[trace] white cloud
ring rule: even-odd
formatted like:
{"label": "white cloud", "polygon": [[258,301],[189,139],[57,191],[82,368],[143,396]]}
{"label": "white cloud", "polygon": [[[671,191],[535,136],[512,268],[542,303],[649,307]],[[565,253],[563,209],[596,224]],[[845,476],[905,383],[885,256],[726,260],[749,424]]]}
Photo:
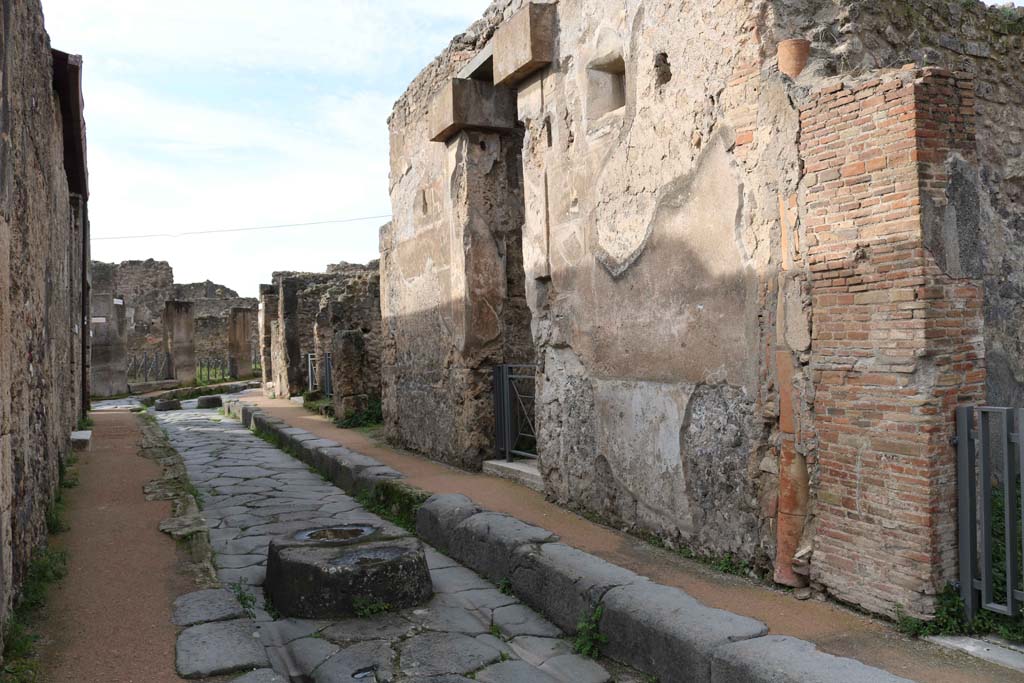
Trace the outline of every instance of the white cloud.
{"label": "white cloud", "polygon": [[[90,215],[94,236],[140,235],[348,218],[389,212],[387,115],[412,75],[485,10],[489,0],[448,0],[440,4],[412,0],[174,0],[43,0],[47,27],[55,47],[83,54],[90,163]],[[151,257],[170,261],[180,282],[212,279],[252,296],[273,270],[322,270],[327,263],[376,259],[379,219],[356,224],[192,237],[93,242],[93,258],[110,261]]]}
{"label": "white cloud", "polygon": [[448,0],[444,2],[349,0],[177,0],[168,3],[151,0],[43,0],[48,29],[64,50],[104,54],[104,58],[145,57],[172,64],[344,73],[349,74],[372,74],[409,56],[437,52],[451,36],[451,23],[466,24],[486,8],[486,0]]}

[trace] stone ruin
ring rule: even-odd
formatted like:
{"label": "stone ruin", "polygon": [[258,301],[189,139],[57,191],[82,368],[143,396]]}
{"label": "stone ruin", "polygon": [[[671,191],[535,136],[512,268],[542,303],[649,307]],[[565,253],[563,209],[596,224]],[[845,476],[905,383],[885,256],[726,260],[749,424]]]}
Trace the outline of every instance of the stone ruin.
{"label": "stone ruin", "polygon": [[395,442],[451,464],[476,470],[493,450],[492,367],[505,362],[536,363],[538,465],[548,498],[614,525],[710,556],[728,556],[771,571],[781,584],[810,587],[877,613],[931,614],[938,590],[957,577],[953,409],[960,403],[1019,405],[1024,395],[1024,157],[1024,16],[1017,10],[958,0],[774,0],[707,3],[550,3],[500,0],[416,77],[390,116],[392,223],[381,232],[382,388],[387,434]]}
{"label": "stone ruin", "polygon": [[[102,357],[100,373],[126,374],[129,365],[136,369],[143,358],[161,360],[155,365],[166,370],[163,377],[147,376],[149,380],[174,379],[181,382],[194,381],[197,361],[223,361],[225,366],[245,373],[233,377],[251,377],[257,338],[256,299],[241,297],[233,290],[210,281],[188,284],[175,284],[171,266],[167,262],[150,259],[143,261],[126,261],[116,264],[92,261],[93,290],[123,303],[124,351]],[[176,343],[179,355],[189,343],[192,349],[187,358],[179,358],[176,370],[171,356],[165,364],[164,358]],[[95,382],[94,395],[100,397],[123,393],[128,389],[104,394],[108,387],[105,381]],[[93,312],[94,321],[106,317],[102,312],[107,298],[102,298]],[[168,313],[168,301],[189,305]],[[179,326],[177,330],[167,330],[167,315]],[[125,363],[125,367],[106,367],[111,363]],[[142,377],[127,378],[133,383],[142,382]]]}
{"label": "stone ruin", "polygon": [[0,624],[6,624],[32,558],[46,543],[46,518],[59,487],[59,472],[72,451],[71,434],[88,409],[90,334],[88,182],[82,88],[82,57],[52,49],[43,25],[40,0],[6,3],[0,21],[2,51],[0,99],[3,134],[0,138],[0,298]]}
{"label": "stone ruin", "polygon": [[[286,398],[303,395],[312,387],[333,397],[334,413],[339,417],[366,410],[371,403],[380,400],[381,315],[380,302],[379,264],[375,261],[365,265],[343,263],[329,266],[326,273],[277,272],[273,274],[274,284],[260,287],[259,333],[264,385],[268,395]],[[309,373],[311,355],[315,374],[311,385]],[[325,374],[329,355],[331,374]]]}

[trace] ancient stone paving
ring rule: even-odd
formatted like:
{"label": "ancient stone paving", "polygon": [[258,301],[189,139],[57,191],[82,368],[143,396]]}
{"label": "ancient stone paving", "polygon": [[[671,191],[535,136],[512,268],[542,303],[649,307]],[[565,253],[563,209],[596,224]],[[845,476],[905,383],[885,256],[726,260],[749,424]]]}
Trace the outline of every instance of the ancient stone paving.
{"label": "ancient stone paving", "polygon": [[[181,453],[191,479],[200,494],[223,589],[182,596],[176,605],[175,622],[185,627],[178,639],[177,664],[180,674],[191,679],[239,672],[238,682],[266,682],[294,680],[329,681],[373,681],[453,683],[472,680],[494,683],[600,683],[614,679],[602,665],[577,655],[557,627],[471,571],[428,547],[426,552],[436,595],[422,607],[337,622],[274,618],[264,607],[262,588],[269,539],[320,525],[368,523],[402,534],[399,529],[363,509],[357,501],[306,468],[304,464],[253,435],[239,423],[210,410],[187,409],[183,411],[155,414],[174,447]],[[234,598],[242,592],[253,597],[247,610]],[[621,680],[639,680],[631,674]]]}

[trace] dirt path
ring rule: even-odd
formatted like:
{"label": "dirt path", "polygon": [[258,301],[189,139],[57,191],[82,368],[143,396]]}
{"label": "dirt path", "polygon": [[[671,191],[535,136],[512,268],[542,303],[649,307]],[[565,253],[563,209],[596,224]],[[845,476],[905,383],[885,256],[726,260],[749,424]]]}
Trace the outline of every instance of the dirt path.
{"label": "dirt path", "polygon": [[70,530],[55,538],[55,544],[69,551],[69,574],[53,591],[40,620],[42,680],[51,683],[143,683],[180,682],[174,670],[175,629],[170,621],[172,599],[190,590],[189,580],[178,573],[175,542],[158,530],[159,522],[170,514],[170,503],[145,501],[142,485],[160,476],[160,466],[137,455],[140,436],[138,417],[128,412],[93,413],[94,425],[92,451],[80,454],[78,468],[80,485],[66,491]]}
{"label": "dirt path", "polygon": [[642,542],[626,534],[592,522],[545,500],[543,496],[518,484],[487,475],[465,472],[376,442],[358,431],[339,429],[327,419],[309,412],[292,401],[265,398],[256,392],[246,392],[240,398],[293,425],[374,458],[403,473],[409,484],[434,493],[462,493],[489,510],[500,511],[557,533],[564,542],[667,585],[677,586],[709,606],[753,617],[769,625],[771,633],[789,635],[815,642],[822,651],[852,658],[914,680],[931,683],[1004,683],[1024,681],[1024,675],[932,644],[902,636],[889,625],[831,603],[796,600],[786,592],[713,571],[700,564]]}

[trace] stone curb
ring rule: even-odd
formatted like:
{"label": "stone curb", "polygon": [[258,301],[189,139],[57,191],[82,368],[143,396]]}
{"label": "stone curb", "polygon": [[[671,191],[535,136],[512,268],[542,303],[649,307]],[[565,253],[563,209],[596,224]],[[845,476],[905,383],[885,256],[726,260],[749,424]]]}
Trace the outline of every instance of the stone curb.
{"label": "stone curb", "polygon": [[[510,587],[517,597],[572,636],[581,621],[594,615],[601,607],[600,631],[606,640],[601,653],[648,674],[656,675],[661,683],[800,683],[825,680],[841,680],[856,683],[912,683],[907,680],[856,661],[819,652],[813,643],[789,637],[769,636],[767,627],[757,620],[706,606],[679,589],[659,584],[595,556],[563,544],[553,533],[503,514],[483,510],[465,495],[433,495],[417,509],[416,532],[426,543],[495,582]],[[378,461],[289,425],[237,400],[225,401],[225,413],[281,440],[287,449],[348,493],[372,492],[379,482],[401,479],[403,475]]]}

